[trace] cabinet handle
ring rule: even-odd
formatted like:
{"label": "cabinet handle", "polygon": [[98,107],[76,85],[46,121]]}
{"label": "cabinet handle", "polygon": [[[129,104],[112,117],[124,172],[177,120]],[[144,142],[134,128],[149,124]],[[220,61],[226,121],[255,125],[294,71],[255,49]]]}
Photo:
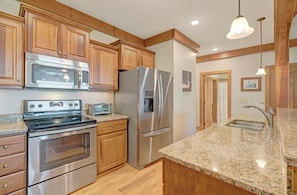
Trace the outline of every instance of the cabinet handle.
{"label": "cabinet handle", "polygon": [[8,166],[8,164],[5,164],[4,163],[3,168],[7,168]]}
{"label": "cabinet handle", "polygon": [[8,145],[4,145],[3,148],[4,149],[8,149]]}
{"label": "cabinet handle", "polygon": [[8,184],[5,184],[1,187],[6,188],[8,187]]}

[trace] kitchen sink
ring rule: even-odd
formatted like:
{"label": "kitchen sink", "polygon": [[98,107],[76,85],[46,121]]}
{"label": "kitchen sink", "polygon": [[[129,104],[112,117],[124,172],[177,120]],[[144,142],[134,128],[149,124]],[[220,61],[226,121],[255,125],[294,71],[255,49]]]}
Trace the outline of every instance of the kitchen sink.
{"label": "kitchen sink", "polygon": [[258,130],[262,131],[264,129],[265,125],[265,123],[264,122],[252,121],[237,119],[235,119],[231,121],[226,124],[226,126],[235,127],[245,129],[254,130]]}

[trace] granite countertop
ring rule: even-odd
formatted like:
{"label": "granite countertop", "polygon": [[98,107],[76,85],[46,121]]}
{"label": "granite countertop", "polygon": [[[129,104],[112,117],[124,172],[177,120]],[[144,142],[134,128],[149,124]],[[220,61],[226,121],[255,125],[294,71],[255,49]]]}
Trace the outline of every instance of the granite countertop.
{"label": "granite countertop", "polygon": [[[8,114],[6,115],[0,115],[0,137],[5,136],[9,136],[22,133],[25,133],[29,130],[24,122],[21,114]],[[127,116],[113,113],[111,114],[106,115],[94,116],[86,115],[86,116],[94,119],[98,122],[110,121],[113,120],[125,119],[129,118]]]}
{"label": "granite countertop", "polygon": [[[287,194],[286,175],[286,164],[283,157],[279,133],[275,128],[271,139],[267,139],[269,132],[267,128],[262,132],[258,132],[249,130],[245,130],[224,126],[228,122],[224,122],[213,126],[184,139],[174,143],[160,150],[160,152],[163,157],[190,168],[214,177],[236,186],[258,194]],[[265,121],[264,117],[246,116],[236,116],[236,118],[250,120]]]}
{"label": "granite countertop", "polygon": [[28,129],[26,125],[23,121],[22,119],[22,115],[18,114],[10,114],[8,115],[0,115],[0,137],[4,136],[8,136],[17,134],[26,133]]}
{"label": "granite countertop", "polygon": [[281,141],[284,155],[285,159],[289,165],[296,166],[297,166],[297,109],[293,109],[279,108],[277,111],[277,122],[281,136]]}
{"label": "granite countertop", "polygon": [[114,113],[110,114],[104,115],[90,116],[92,115],[86,115],[87,117],[95,119],[98,122],[102,122],[115,120],[124,119],[128,119],[128,116],[123,115]]}

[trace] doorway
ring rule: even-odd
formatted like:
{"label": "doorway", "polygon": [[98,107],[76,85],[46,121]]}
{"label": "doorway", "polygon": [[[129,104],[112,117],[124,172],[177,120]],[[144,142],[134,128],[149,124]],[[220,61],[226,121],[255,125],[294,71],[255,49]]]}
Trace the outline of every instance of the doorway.
{"label": "doorway", "polygon": [[[224,117],[231,118],[231,70],[221,70],[223,71],[218,71],[204,72],[200,73],[200,121],[199,130],[202,130],[206,128],[211,126],[214,121],[216,123],[221,121]],[[222,92],[226,94],[224,96],[222,99]]]}

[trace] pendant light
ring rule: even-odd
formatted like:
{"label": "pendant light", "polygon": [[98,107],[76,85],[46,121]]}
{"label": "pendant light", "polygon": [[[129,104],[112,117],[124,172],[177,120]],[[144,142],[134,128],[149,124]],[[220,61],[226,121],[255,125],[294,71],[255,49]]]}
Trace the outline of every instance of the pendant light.
{"label": "pendant light", "polygon": [[256,75],[261,76],[266,75],[265,69],[263,68],[262,63],[262,21],[265,20],[265,17],[260,17],[262,18],[258,18],[257,21],[260,22],[260,67],[257,72]]}
{"label": "pendant light", "polygon": [[254,32],[254,28],[250,27],[248,23],[247,19],[240,14],[240,0],[238,2],[238,16],[233,20],[230,31],[226,36],[227,39],[238,39],[243,38],[247,36],[248,36]]}

